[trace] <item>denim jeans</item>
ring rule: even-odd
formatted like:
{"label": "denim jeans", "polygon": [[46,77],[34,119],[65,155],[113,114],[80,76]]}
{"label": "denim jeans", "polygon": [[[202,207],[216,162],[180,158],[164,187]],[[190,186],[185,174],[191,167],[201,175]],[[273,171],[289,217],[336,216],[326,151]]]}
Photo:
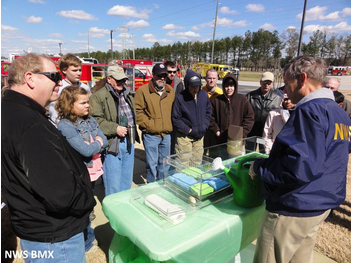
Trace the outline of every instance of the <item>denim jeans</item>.
{"label": "denim jeans", "polygon": [[[61,242],[53,243],[46,243],[30,241],[21,239],[20,243],[23,255],[29,256],[23,260],[27,263],[31,262],[46,263],[67,263],[71,262],[80,263],[86,262],[85,255],[84,236],[82,232],[77,234],[69,239]],[[38,258],[41,254],[42,258]]]}
{"label": "denim jeans", "polygon": [[163,137],[154,136],[149,134],[144,133],[142,134],[144,146],[146,154],[146,165],[147,181],[148,183],[163,179],[164,178],[163,173],[163,159],[169,155],[170,155],[170,150],[171,136],[167,135]]}
{"label": "denim jeans", "polygon": [[89,250],[93,245],[92,243],[95,239],[94,229],[91,227],[91,223],[90,221],[88,226],[84,231],[85,248],[85,251],[89,251]]}
{"label": "denim jeans", "polygon": [[134,161],[134,145],[127,142],[127,138],[125,138],[119,142],[119,152],[117,156],[110,154],[105,155],[103,166],[104,173],[103,175],[103,179],[105,190],[105,195],[107,196],[121,191],[130,189],[132,184],[133,177]]}

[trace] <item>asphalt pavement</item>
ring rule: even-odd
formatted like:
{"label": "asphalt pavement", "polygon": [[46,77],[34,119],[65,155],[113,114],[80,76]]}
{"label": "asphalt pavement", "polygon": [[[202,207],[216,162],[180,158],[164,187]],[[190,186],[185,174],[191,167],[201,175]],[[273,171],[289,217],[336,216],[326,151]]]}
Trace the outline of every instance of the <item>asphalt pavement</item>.
{"label": "asphalt pavement", "polygon": [[[240,80],[238,81],[239,87],[238,93],[245,95],[246,94],[249,92],[254,90],[260,87],[259,80],[258,82],[242,81]],[[329,77],[335,77],[339,79],[341,83],[340,86],[340,90],[351,90],[351,76],[326,76]],[[219,80],[217,83],[218,87],[222,88],[222,80]],[[205,81],[206,80],[202,79],[202,82],[205,86]],[[280,83],[281,84],[277,86],[279,87],[284,84]],[[276,88],[275,83],[274,84],[274,88]],[[241,78],[240,76],[239,80]]]}

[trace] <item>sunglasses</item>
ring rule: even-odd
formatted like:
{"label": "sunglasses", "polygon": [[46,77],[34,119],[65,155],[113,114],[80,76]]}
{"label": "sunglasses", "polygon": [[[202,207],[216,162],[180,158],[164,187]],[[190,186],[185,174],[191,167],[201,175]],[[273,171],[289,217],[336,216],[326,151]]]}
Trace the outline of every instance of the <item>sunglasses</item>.
{"label": "sunglasses", "polygon": [[40,74],[45,76],[51,80],[51,81],[55,82],[56,86],[62,79],[62,75],[58,72],[31,72],[34,74]]}
{"label": "sunglasses", "polygon": [[266,85],[271,85],[272,81],[264,81],[262,82]]}
{"label": "sunglasses", "polygon": [[172,74],[170,73],[176,74],[177,71],[168,71],[168,73],[169,73]]}
{"label": "sunglasses", "polygon": [[166,78],[167,76],[167,74],[161,74],[156,76],[160,77],[158,78]]}
{"label": "sunglasses", "polygon": [[110,78],[112,78],[117,82],[122,82],[124,83],[128,80],[126,79],[122,79],[118,80],[113,77]]}

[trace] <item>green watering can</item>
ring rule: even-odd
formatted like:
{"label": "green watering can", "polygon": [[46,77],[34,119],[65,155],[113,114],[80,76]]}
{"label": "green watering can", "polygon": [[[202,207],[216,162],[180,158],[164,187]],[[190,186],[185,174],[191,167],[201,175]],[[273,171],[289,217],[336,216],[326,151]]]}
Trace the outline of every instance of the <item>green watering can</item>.
{"label": "green watering can", "polygon": [[235,162],[231,164],[231,168],[225,167],[222,163],[222,159],[219,157],[215,158],[212,164],[212,170],[222,169],[234,190],[233,193],[234,200],[237,205],[245,208],[249,208],[256,207],[262,205],[264,200],[261,194],[261,180],[258,175],[252,180],[248,173],[251,163],[255,160],[259,158],[266,158],[269,156],[254,152],[249,154],[236,158]]}

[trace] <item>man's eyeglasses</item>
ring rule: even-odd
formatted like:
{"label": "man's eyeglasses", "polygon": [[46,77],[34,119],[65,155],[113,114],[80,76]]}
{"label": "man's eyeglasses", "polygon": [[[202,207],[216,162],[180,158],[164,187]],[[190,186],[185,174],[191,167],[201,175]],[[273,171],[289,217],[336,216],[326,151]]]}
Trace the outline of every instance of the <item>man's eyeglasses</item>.
{"label": "man's eyeglasses", "polygon": [[58,72],[31,72],[34,74],[40,74],[45,76],[54,82],[55,82],[56,86],[62,79],[62,75]]}
{"label": "man's eyeglasses", "polygon": [[168,73],[173,74],[171,73],[175,74],[178,72],[176,71],[168,71]]}
{"label": "man's eyeglasses", "polygon": [[330,89],[334,91],[338,89],[337,88],[330,86],[326,86],[324,87]]}
{"label": "man's eyeglasses", "polygon": [[167,76],[167,74],[159,74],[161,75],[156,75],[161,79],[162,78],[166,78]]}

